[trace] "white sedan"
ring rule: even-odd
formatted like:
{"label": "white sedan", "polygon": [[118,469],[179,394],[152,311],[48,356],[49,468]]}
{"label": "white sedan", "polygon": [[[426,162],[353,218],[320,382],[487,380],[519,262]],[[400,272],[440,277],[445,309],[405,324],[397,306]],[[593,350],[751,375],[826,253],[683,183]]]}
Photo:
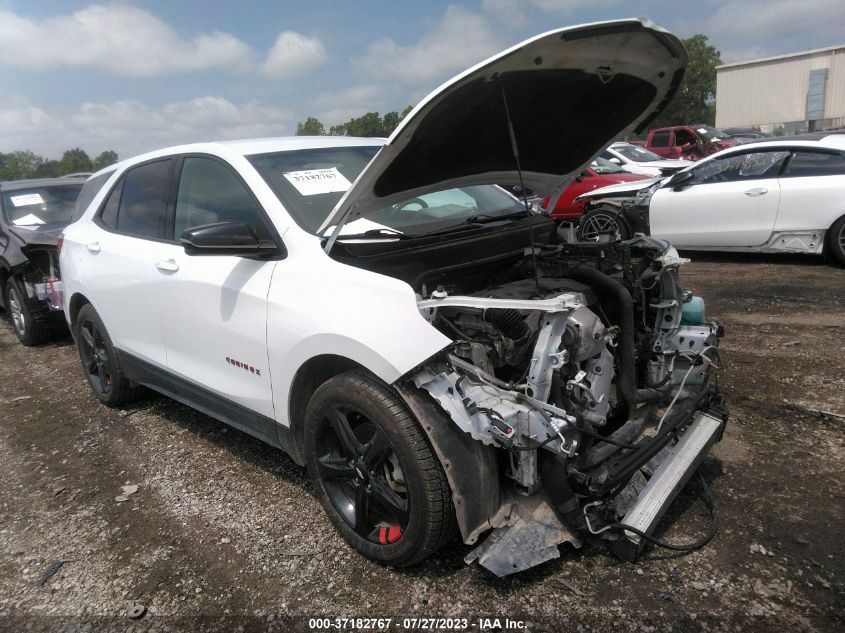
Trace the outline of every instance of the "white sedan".
{"label": "white sedan", "polygon": [[601,157],[631,173],[652,176],[665,176],[689,167],[691,162],[687,160],[675,159],[666,159],[641,146],[625,142],[617,142],[612,144],[600,154]]}
{"label": "white sedan", "polygon": [[845,134],[829,134],[759,142],[723,150],[668,178],[638,183],[636,187],[618,185],[591,192],[588,212],[581,221],[580,236],[586,240],[601,232],[617,232],[624,238],[640,231],[667,240],[679,249],[760,252],[793,252],[828,255],[845,264]]}

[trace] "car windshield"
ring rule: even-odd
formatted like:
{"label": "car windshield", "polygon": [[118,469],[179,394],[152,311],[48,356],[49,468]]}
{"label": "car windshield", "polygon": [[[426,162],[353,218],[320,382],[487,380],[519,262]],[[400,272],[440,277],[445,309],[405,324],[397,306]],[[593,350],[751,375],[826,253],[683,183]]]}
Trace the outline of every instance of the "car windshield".
{"label": "car windshield", "polygon": [[710,142],[717,140],[725,139],[727,135],[722,132],[722,131],[707,125],[700,125],[695,127],[696,131],[705,139]]}
{"label": "car windshield", "polygon": [[598,157],[590,163],[590,168],[598,174],[604,175],[609,174],[625,173],[625,170],[620,167],[601,157]]}
{"label": "car windshield", "polygon": [[4,215],[8,223],[18,226],[31,226],[47,224],[67,224],[71,217],[75,202],[82,187],[81,183],[56,186],[36,186],[29,188],[22,188],[3,192],[2,197]]}
{"label": "car windshield", "polygon": [[610,148],[626,158],[636,162],[646,162],[662,160],[662,157],[648,150],[643,147],[631,144],[626,144],[622,145],[615,145]]}
{"label": "car windshield", "polygon": [[[380,148],[373,146],[326,148],[280,152],[247,157],[281,201],[297,223],[308,232],[315,234],[346,191]],[[494,221],[519,212],[524,213],[524,207],[513,197],[496,185],[475,185],[439,191],[411,198],[368,214],[344,227],[343,234],[370,232],[382,230],[411,235],[442,230],[454,225],[464,226],[469,223]]]}

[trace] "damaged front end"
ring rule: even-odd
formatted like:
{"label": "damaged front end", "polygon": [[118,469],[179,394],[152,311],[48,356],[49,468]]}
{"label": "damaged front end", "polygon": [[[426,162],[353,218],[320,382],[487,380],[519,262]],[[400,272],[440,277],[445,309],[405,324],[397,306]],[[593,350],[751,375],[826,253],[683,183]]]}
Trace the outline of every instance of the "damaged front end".
{"label": "damaged front end", "polygon": [[54,245],[33,244],[21,246],[21,252],[27,260],[12,268],[12,272],[20,281],[33,314],[43,314],[62,311],[64,286],[59,273],[58,251]]}
{"label": "damaged front end", "polygon": [[[461,287],[423,291],[417,306],[427,320],[454,341],[451,347],[410,374],[400,388],[426,430],[453,486],[459,525],[466,543],[475,543],[481,533],[494,527],[489,537],[468,556],[501,577],[559,557],[558,545],[567,541],[578,548],[588,534],[609,541],[615,553],[631,561],[639,556],[663,513],[722,433],[728,416],[710,376],[722,366],[719,351],[722,325],[705,320],[703,300],[678,286],[678,269],[685,261],[667,243],[640,236],[627,242],[546,245],[499,277],[494,286],[469,294],[458,294]],[[445,415],[459,431],[461,442],[438,436],[433,417]],[[447,441],[462,447],[443,449]]]}

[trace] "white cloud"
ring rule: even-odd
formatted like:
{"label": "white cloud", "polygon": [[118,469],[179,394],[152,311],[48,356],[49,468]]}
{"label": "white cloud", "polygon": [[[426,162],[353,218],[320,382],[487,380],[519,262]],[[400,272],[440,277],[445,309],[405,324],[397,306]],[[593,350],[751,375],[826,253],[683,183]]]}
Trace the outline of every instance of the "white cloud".
{"label": "white cloud", "polygon": [[267,76],[273,78],[289,78],[305,74],[324,64],[328,59],[328,53],[319,38],[306,36],[292,31],[284,31],[279,35],[261,67],[262,72]]}
{"label": "white cloud", "polygon": [[842,24],[845,23],[845,4],[840,0],[802,0],[798,3],[794,0],[734,0],[726,2],[721,2],[715,13],[699,27],[719,40],[733,38],[757,41],[762,40],[770,42],[784,36],[789,37],[801,33],[812,32],[816,35],[828,35],[841,37]]}
{"label": "white cloud", "polygon": [[333,125],[344,123],[354,117],[360,116],[367,112],[377,111],[383,114],[389,87],[366,84],[362,84],[341,90],[321,93],[312,100],[310,106],[315,112],[314,116],[324,123],[327,129]]}
{"label": "white cloud", "polygon": [[366,76],[386,81],[396,81],[407,84],[428,83],[444,78],[449,73],[461,70],[482,60],[501,49],[501,43],[491,30],[488,20],[483,16],[456,5],[450,5],[441,20],[433,30],[424,35],[414,44],[405,46],[389,38],[378,40],[370,45],[365,55],[352,62]]}
{"label": "white cloud", "polygon": [[684,24],[684,31],[707,33],[712,41],[718,42],[724,62],[740,61],[799,50],[806,47],[805,43],[807,34],[811,33],[819,46],[842,43],[842,25],[845,21],[845,4],[840,0],[758,0],[715,0],[716,9],[711,16],[700,22]]}
{"label": "white cloud", "polygon": [[[616,4],[619,0],[482,0],[482,10],[487,14],[495,18],[504,24],[517,28],[525,27],[529,22],[528,13],[535,10],[562,15],[570,14],[579,10],[590,9],[595,10]],[[564,25],[550,24],[549,28]]]}
{"label": "white cloud", "polygon": [[283,135],[291,134],[296,116],[289,110],[254,102],[238,105],[218,96],[206,96],[168,104],[158,109],[131,99],[104,103],[85,103],[74,109],[47,110],[18,101],[6,105],[0,104],[0,152],[27,149],[48,157],[57,157],[66,149],[79,146],[93,156],[105,149],[114,149],[123,158],[147,151],[181,143]]}
{"label": "white cloud", "polygon": [[37,20],[21,17],[9,11],[0,11],[0,65],[37,69],[46,69],[65,66],[83,66],[95,68],[117,75],[137,77],[215,68],[238,69],[249,67],[257,55],[251,47],[232,35],[216,31],[198,35],[187,42],[170,26],[147,11],[129,6],[91,5],[71,14]]}

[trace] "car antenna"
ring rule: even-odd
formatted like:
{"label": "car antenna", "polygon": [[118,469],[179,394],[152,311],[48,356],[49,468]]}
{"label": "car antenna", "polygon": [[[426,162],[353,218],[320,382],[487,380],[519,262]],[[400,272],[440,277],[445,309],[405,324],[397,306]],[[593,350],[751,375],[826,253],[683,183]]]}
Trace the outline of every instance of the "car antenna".
{"label": "car antenna", "polygon": [[533,215],[529,206],[525,189],[518,148],[505,90],[499,74],[497,81],[502,97],[508,128],[513,156],[515,161],[519,179],[519,185],[528,219],[533,272],[536,290],[538,297],[543,297],[540,287],[539,276],[536,256]]}

